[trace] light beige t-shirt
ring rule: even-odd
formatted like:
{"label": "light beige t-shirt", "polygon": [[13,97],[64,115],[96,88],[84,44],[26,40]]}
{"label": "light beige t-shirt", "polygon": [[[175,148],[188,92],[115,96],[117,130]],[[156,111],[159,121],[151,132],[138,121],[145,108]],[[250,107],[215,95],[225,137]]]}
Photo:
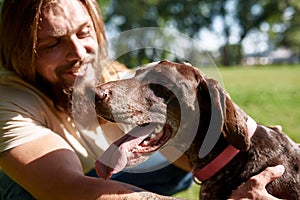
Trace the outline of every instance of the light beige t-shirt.
{"label": "light beige t-shirt", "polygon": [[56,110],[51,100],[37,89],[22,80],[12,73],[0,71],[0,155],[5,151],[33,140],[48,134],[58,134],[68,142],[77,154],[83,166],[84,171],[87,172],[91,170],[94,166],[95,159],[97,159],[108,147],[111,142],[109,138],[119,138],[114,134],[120,134],[107,130],[105,135],[99,123],[95,123],[86,130],[76,129],[73,121],[66,115]]}

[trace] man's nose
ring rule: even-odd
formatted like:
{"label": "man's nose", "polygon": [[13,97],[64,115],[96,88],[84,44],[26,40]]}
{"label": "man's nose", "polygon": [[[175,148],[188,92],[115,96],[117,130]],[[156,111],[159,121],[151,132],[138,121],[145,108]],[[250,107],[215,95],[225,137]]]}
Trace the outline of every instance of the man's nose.
{"label": "man's nose", "polygon": [[85,47],[83,42],[81,41],[80,40],[76,35],[72,35],[70,38],[68,51],[67,54],[67,60],[70,61],[78,61],[83,60],[83,59],[86,55],[87,51]]}

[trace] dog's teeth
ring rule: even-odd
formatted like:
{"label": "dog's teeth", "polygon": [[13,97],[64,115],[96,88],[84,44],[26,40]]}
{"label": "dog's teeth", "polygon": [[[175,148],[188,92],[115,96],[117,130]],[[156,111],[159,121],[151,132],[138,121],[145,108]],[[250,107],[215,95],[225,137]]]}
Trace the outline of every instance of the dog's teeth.
{"label": "dog's teeth", "polygon": [[147,146],[149,143],[149,141],[143,141],[143,145]]}
{"label": "dog's teeth", "polygon": [[131,151],[126,154],[129,156],[133,156],[130,154],[135,153],[136,153],[140,151],[140,149],[141,148],[137,147],[131,150]]}
{"label": "dog's teeth", "polygon": [[130,152],[126,149],[124,149],[124,151],[126,155],[126,157],[129,157],[130,156]]}
{"label": "dog's teeth", "polygon": [[154,134],[153,132],[150,136],[150,138],[151,140],[155,138],[156,136],[155,132]]}
{"label": "dog's teeth", "polygon": [[163,126],[159,125],[155,128],[154,132],[157,133],[161,132],[163,128]]}

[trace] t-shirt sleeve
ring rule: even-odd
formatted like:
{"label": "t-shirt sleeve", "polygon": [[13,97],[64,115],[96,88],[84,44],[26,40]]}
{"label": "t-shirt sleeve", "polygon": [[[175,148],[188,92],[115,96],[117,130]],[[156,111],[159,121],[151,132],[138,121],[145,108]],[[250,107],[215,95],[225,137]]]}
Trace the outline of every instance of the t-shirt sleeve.
{"label": "t-shirt sleeve", "polygon": [[21,84],[1,84],[0,87],[0,154],[12,148],[31,141],[43,136],[52,132],[50,129],[46,128],[48,122],[45,117],[50,114],[47,112],[45,103],[36,92]]}
{"label": "t-shirt sleeve", "polygon": [[27,112],[26,108],[22,108],[18,105],[11,102],[4,102],[0,100],[0,154],[7,150],[20,145],[31,141],[40,137],[51,133],[51,130],[41,125],[41,121],[37,120],[38,116],[34,116],[32,112]]}

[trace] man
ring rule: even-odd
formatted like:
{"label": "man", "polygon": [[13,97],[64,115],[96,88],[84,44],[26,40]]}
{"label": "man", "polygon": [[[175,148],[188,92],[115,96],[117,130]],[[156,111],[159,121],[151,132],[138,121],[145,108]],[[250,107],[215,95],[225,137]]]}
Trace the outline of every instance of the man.
{"label": "man", "polygon": [[[123,131],[113,124],[107,122],[100,127],[99,124],[84,127],[85,123],[76,125],[72,115],[72,92],[77,82],[91,86],[98,84],[101,80],[95,78],[100,74],[106,59],[105,38],[103,24],[97,4],[95,0],[4,0],[1,20],[0,41],[0,56],[3,69],[0,78],[0,165],[2,169],[0,176],[0,195],[2,199],[115,199],[172,199],[172,197],[167,197],[144,191],[130,185],[111,180],[106,181],[97,177],[87,176],[93,173],[94,162],[105,150],[110,142],[122,135]],[[233,198],[240,197],[247,194],[249,189],[256,196],[268,196],[264,189],[264,185],[282,174],[283,170],[275,170],[272,176],[272,167],[262,174],[258,175],[259,179],[265,177],[266,182],[253,184],[252,179],[233,194]],[[171,165],[164,170],[171,173],[175,172],[183,180],[190,174]],[[161,187],[169,183],[162,183]],[[99,138],[103,139],[97,144]],[[248,189],[249,185],[254,187]]]}

